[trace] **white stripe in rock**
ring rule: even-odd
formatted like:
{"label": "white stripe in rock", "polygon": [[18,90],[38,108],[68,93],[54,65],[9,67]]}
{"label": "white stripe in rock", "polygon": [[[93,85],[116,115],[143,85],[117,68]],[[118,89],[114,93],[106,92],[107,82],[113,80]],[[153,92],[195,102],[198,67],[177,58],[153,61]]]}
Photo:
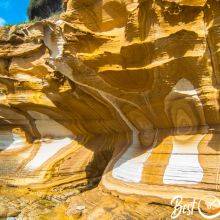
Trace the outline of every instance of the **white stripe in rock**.
{"label": "white stripe in rock", "polygon": [[0,131],[0,150],[16,150],[18,148],[24,147],[26,143],[25,144],[25,139],[21,136],[18,134],[16,134],[10,131]]}
{"label": "white stripe in rock", "polygon": [[60,150],[70,144],[73,140],[70,138],[66,138],[62,139],[56,140],[51,140],[47,142],[42,142],[38,151],[33,160],[29,161],[25,168],[31,170],[37,169],[38,168],[51,158],[53,156]]}
{"label": "white stripe in rock", "polygon": [[126,117],[123,113],[118,107],[114,100],[109,95],[105,93],[100,91],[99,94],[113,106],[130,129],[132,132],[132,140],[131,144],[127,150],[126,151],[115,164],[112,171],[112,176],[117,179],[122,180],[126,182],[131,182],[138,183],[141,181],[142,173],[145,161],[148,159],[151,154],[151,150],[139,156],[137,156],[140,152],[140,145],[138,137],[138,131]]}
{"label": "white stripe in rock", "polygon": [[205,135],[195,135],[194,137],[190,136],[192,137],[186,141],[180,141],[181,136],[178,136],[178,140],[175,136],[173,139],[173,148],[171,156],[169,160],[168,166],[166,168],[163,179],[164,184],[196,184],[202,181],[203,175],[203,170],[201,166],[200,166],[198,154],[198,148],[199,144]]}

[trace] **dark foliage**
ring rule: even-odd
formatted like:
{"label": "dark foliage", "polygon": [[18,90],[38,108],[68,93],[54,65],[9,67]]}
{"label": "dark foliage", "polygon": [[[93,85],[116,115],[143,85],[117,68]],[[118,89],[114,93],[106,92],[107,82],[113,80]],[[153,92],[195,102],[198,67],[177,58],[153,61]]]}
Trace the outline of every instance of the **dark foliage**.
{"label": "dark foliage", "polygon": [[50,17],[53,14],[62,10],[62,0],[30,0],[30,4],[28,10],[28,15],[30,20],[38,19],[42,19]]}

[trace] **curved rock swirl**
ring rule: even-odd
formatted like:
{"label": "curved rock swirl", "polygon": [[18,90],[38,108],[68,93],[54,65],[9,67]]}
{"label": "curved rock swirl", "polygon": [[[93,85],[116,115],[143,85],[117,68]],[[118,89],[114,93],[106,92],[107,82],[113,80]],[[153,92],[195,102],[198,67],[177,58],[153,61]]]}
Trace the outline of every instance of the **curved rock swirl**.
{"label": "curved rock swirl", "polygon": [[219,169],[220,165],[219,150],[219,79],[218,63],[219,43],[219,2],[212,0],[190,1],[148,1],[119,0],[83,1],[68,2],[68,11],[60,16],[60,20],[45,20],[31,24],[14,27],[5,27],[0,30],[0,123],[0,156],[1,160],[0,173],[2,184],[27,187],[38,189],[82,184],[89,185],[101,179],[100,187],[123,194],[172,198],[179,189],[184,197],[199,197],[205,194],[219,196]]}

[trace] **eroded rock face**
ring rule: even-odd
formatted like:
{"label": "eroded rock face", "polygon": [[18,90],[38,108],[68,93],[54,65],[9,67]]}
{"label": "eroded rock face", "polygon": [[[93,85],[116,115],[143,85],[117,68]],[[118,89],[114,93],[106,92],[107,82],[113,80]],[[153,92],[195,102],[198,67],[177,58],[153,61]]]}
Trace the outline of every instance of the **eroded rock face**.
{"label": "eroded rock face", "polygon": [[[123,196],[124,206],[118,200],[114,208],[109,202],[97,205],[96,211],[83,211],[90,204],[85,193],[76,198],[79,204],[75,206],[74,198],[68,200],[69,207],[59,206],[55,211],[64,219],[72,215],[84,218],[113,218],[112,215],[121,218],[127,216],[142,218],[153,216],[140,205],[135,208],[142,210],[142,214],[134,213],[131,201],[142,204],[144,199],[157,197],[156,202],[160,201],[162,217],[169,217],[171,210],[162,206],[179,193],[185,198],[200,198],[205,195],[219,196],[220,139],[219,130],[219,87],[220,83],[219,56],[220,2],[215,0],[149,1],[118,0],[88,1],[68,1],[68,10],[58,21],[47,20],[28,25],[0,29],[0,36],[0,138],[1,159],[0,174],[4,198],[11,194],[7,189],[7,185],[41,192],[40,198],[62,202],[73,196],[72,192],[80,187],[79,192],[91,186],[101,178],[99,187]],[[30,211],[31,207],[20,214],[22,220]],[[106,201],[111,201],[111,195],[103,195]],[[158,210],[157,206],[149,206],[151,211]],[[83,197],[83,205],[78,201]],[[99,204],[94,197],[94,204]]]}

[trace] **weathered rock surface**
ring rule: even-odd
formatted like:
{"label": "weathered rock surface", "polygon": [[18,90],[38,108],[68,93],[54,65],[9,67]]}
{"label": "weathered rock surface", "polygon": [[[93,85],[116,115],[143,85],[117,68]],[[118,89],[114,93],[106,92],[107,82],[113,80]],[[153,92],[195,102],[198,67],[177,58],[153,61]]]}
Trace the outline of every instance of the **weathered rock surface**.
{"label": "weathered rock surface", "polygon": [[[43,214],[45,218],[69,219],[73,218],[96,219],[155,219],[155,213],[163,219],[169,219],[173,209],[169,205],[172,198],[180,194],[187,199],[208,196],[220,196],[219,188],[220,180],[220,120],[219,109],[220,63],[220,2],[215,0],[152,0],[146,1],[125,0],[81,1],[68,1],[68,10],[57,20],[45,20],[31,24],[0,28],[0,178],[1,184],[0,197],[4,204],[0,211],[1,217],[19,215],[18,219],[40,219]],[[194,219],[202,218],[198,213],[194,213]],[[81,193],[96,186],[100,179],[98,188]],[[18,201],[12,205],[6,201]]]}

